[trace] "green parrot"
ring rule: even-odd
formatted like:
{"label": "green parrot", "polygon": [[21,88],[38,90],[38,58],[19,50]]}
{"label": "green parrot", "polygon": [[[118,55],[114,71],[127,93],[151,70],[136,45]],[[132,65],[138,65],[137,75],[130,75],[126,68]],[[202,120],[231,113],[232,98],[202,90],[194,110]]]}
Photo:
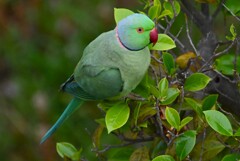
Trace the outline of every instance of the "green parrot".
{"label": "green parrot", "polygon": [[115,29],[101,34],[87,46],[83,52],[83,56],[77,65],[71,77],[61,86],[61,90],[74,96],[62,114],[57,121],[47,132],[41,139],[41,143],[45,142],[63,123],[72,113],[86,101],[114,99],[123,97],[130,93],[140,82],[144,76],[150,64],[150,52],[148,46],[151,43],[155,44],[158,39],[158,33],[152,20],[145,15],[136,13],[128,16],[120,21],[118,23]]}

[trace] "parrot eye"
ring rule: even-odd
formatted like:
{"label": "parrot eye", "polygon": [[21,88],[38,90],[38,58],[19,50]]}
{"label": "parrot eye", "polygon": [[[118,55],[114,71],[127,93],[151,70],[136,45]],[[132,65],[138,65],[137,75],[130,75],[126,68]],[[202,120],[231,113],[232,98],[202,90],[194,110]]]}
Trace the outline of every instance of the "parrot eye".
{"label": "parrot eye", "polygon": [[143,33],[144,31],[145,30],[141,27],[140,27],[136,29],[138,33]]}

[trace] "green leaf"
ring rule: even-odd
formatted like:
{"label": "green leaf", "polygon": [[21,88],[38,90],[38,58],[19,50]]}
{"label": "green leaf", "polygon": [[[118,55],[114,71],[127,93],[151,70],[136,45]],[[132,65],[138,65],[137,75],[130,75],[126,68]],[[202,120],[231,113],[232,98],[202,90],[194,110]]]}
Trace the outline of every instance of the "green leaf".
{"label": "green leaf", "polygon": [[80,160],[80,156],[82,149],[78,150],[71,144],[66,142],[61,142],[56,144],[57,153],[63,158],[67,157],[68,158],[74,161]]}
{"label": "green leaf", "polygon": [[154,0],[154,6],[156,6],[161,5],[160,0]]}
{"label": "green leaf", "polygon": [[175,161],[173,157],[169,155],[161,155],[156,157],[151,161]]}
{"label": "green leaf", "polygon": [[185,118],[181,121],[179,131],[181,129],[193,119],[193,117],[187,117]]}
{"label": "green leaf", "polygon": [[185,80],[184,89],[190,91],[198,91],[204,89],[210,81],[212,79],[210,78],[204,74],[202,73],[195,73],[191,75]]}
{"label": "green leaf", "polygon": [[111,151],[108,155],[107,161],[125,161],[129,160],[129,158],[133,152],[134,150],[133,148],[127,147],[122,148],[118,147],[120,148],[115,148],[111,149]]}
{"label": "green leaf", "polygon": [[168,123],[173,127],[178,130],[180,125],[180,118],[179,114],[175,109],[167,107],[165,111],[165,115]]}
{"label": "green leaf", "polygon": [[153,20],[154,19],[158,17],[160,13],[160,9],[161,11],[160,5],[153,5],[155,6],[151,6],[149,9],[148,14],[149,18]]}
{"label": "green leaf", "polygon": [[178,97],[180,93],[179,89],[175,88],[168,88],[167,95],[164,100],[161,100],[161,104],[164,105],[168,105],[175,101],[177,97]]}
{"label": "green leaf", "polygon": [[150,78],[149,78],[148,74],[145,74],[144,78],[142,80],[139,84],[132,92],[137,94],[145,98],[148,98],[150,94],[150,90],[149,88],[150,84],[154,84],[150,81],[154,81]]}
{"label": "green leaf", "polygon": [[230,30],[231,36],[226,36],[226,39],[233,41],[236,37],[237,35],[236,30],[234,25],[233,24],[230,26]]}
{"label": "green leaf", "polygon": [[154,86],[153,85],[149,85],[149,89],[151,94],[152,94],[157,98],[159,98],[160,94],[159,90]]}
{"label": "green leaf", "polygon": [[135,150],[130,157],[129,161],[148,161],[150,160],[149,156],[149,152],[148,148],[144,146],[145,147],[141,147]]}
{"label": "green leaf", "polygon": [[240,136],[240,128],[238,128],[238,129],[234,134],[234,136]]}
{"label": "green leaf", "polygon": [[140,112],[139,110],[138,120],[138,124],[141,123],[142,123],[148,119],[149,118],[155,115],[157,112],[155,107],[143,107],[145,106],[141,107]]}
{"label": "green leaf", "polygon": [[221,161],[239,161],[240,159],[240,154],[229,154],[225,156],[224,157]]}
{"label": "green leaf", "polygon": [[163,6],[165,10],[168,10],[172,13],[168,15],[171,19],[172,18],[174,17],[174,12],[173,8],[174,6],[175,10],[176,16],[180,13],[180,4],[175,0],[173,1],[174,5],[172,7],[171,3],[169,1],[165,2],[164,2]]}
{"label": "green leaf", "polygon": [[196,140],[196,131],[192,130],[190,130],[183,133],[183,134],[178,137],[175,143],[176,143],[176,153],[179,159],[182,160],[192,151],[194,146],[195,146]]}
{"label": "green leaf", "polygon": [[[220,57],[221,58],[216,59],[215,63],[216,69],[225,75],[233,75],[234,71],[234,62],[233,64],[235,57],[235,55],[233,54],[227,54]],[[240,56],[238,56],[237,59],[237,72],[240,73]]]}
{"label": "green leaf", "polygon": [[164,99],[167,95],[168,87],[168,81],[165,76],[163,79],[161,79],[158,85],[158,90],[159,88],[160,96],[159,94],[160,99]]}
{"label": "green leaf", "polygon": [[173,13],[169,10],[165,10],[167,9],[163,10],[159,17],[157,18],[160,19],[164,17],[172,14]]}
{"label": "green leaf", "polygon": [[236,30],[234,25],[232,24],[230,27],[230,31],[234,39],[235,39],[237,35]]}
{"label": "green leaf", "polygon": [[112,107],[107,111],[106,115],[106,119],[105,119],[108,132],[109,133],[123,126],[127,121],[129,117],[130,111],[130,110],[127,104],[125,103],[119,103],[121,104],[117,104]]}
{"label": "green leaf", "polygon": [[158,34],[158,42],[153,46],[152,42],[149,46],[150,50],[161,50],[159,51],[169,50],[176,47],[175,43],[168,35],[164,34]]}
{"label": "green leaf", "polygon": [[200,118],[204,117],[203,116],[203,113],[201,108],[201,104],[200,104],[193,99],[191,98],[185,98],[183,99],[187,102],[186,103],[190,105]]}
{"label": "green leaf", "polygon": [[115,22],[117,23],[128,16],[133,14],[135,13],[130,10],[123,8],[114,8],[114,14]]}
{"label": "green leaf", "polygon": [[233,132],[231,124],[227,117],[225,115],[218,111],[212,110],[206,110],[208,111],[204,111],[204,112],[207,122],[210,126],[211,127],[217,132],[220,134],[228,136],[232,136],[233,134]]}
{"label": "green leaf", "polygon": [[166,52],[164,52],[162,56],[163,61],[165,69],[167,69],[167,73],[171,75],[174,74],[174,73],[176,69],[175,68],[175,64],[174,59],[172,55]]}
{"label": "green leaf", "polygon": [[202,105],[202,109],[203,111],[208,110],[210,110],[215,104],[218,98],[218,95],[216,94],[212,94],[210,95],[209,95],[205,98],[204,99]]}
{"label": "green leaf", "polygon": [[[202,148],[203,144],[202,142],[199,142],[194,148],[191,154],[192,157],[190,158],[193,160],[199,160],[199,159],[201,156],[203,161],[207,160],[210,161],[215,159],[216,157],[225,147],[222,143],[216,140],[212,140],[215,139],[216,139],[216,134],[213,134],[214,137],[208,136],[212,134],[210,133],[211,132],[207,133],[206,139],[204,141],[204,149],[203,146]],[[198,152],[202,151],[202,154]]]}
{"label": "green leaf", "polygon": [[92,141],[95,148],[100,148],[100,144],[101,146],[100,141],[102,139],[100,139],[102,135],[103,131],[105,127],[101,125],[99,125],[95,130],[93,136],[92,137]]}
{"label": "green leaf", "polygon": [[106,127],[106,125],[105,118],[98,118],[100,119],[95,119],[95,123],[96,122],[100,125],[104,127]]}
{"label": "green leaf", "polygon": [[141,106],[141,102],[137,103],[139,104],[134,108],[134,114],[133,119],[134,117],[134,123],[136,127],[137,125],[137,123],[139,115],[140,108]]}
{"label": "green leaf", "polygon": [[[231,10],[234,14],[237,14],[240,10],[239,5],[240,7],[240,1],[239,0],[231,1],[233,0],[228,0],[223,4],[225,4],[227,8]],[[238,15],[239,17],[239,14]]]}

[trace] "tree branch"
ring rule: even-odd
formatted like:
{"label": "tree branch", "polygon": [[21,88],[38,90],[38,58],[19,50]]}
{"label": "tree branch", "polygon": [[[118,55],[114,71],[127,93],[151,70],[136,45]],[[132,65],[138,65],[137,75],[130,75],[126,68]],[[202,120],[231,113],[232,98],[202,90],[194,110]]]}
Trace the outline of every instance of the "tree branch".
{"label": "tree branch", "polygon": [[199,54],[195,46],[192,41],[189,31],[188,23],[187,16],[185,16],[185,17],[186,31],[188,39],[192,47],[193,48],[196,55],[199,56]]}

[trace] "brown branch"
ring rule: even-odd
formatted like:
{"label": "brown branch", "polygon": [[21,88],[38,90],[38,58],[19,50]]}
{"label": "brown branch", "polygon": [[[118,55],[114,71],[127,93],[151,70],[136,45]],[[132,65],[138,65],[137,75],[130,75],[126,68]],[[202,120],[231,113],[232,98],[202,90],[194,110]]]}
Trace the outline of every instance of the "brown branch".
{"label": "brown branch", "polygon": [[119,135],[117,134],[115,135],[121,140],[125,141],[126,143],[121,144],[117,145],[105,145],[105,146],[102,150],[96,149],[97,148],[92,149],[92,151],[97,153],[100,154],[104,153],[109,150],[115,148],[125,147],[127,146],[136,144],[146,142],[153,141],[154,139],[154,137],[145,138],[133,139],[127,138],[124,136],[120,134]]}
{"label": "brown branch", "polygon": [[236,42],[236,38],[233,42],[232,40],[232,43],[224,50],[220,52],[214,54],[212,58],[213,59],[215,59],[223,55],[229,51],[233,46]]}
{"label": "brown branch", "polygon": [[[206,66],[207,67],[210,66],[212,63],[212,61],[225,54],[232,48],[235,43],[236,43],[237,39],[233,40],[235,41],[231,41],[233,42],[225,49],[224,50],[217,53],[214,52],[214,53],[210,58],[199,70],[200,72],[204,70]],[[218,49],[218,46],[217,47]]]}

